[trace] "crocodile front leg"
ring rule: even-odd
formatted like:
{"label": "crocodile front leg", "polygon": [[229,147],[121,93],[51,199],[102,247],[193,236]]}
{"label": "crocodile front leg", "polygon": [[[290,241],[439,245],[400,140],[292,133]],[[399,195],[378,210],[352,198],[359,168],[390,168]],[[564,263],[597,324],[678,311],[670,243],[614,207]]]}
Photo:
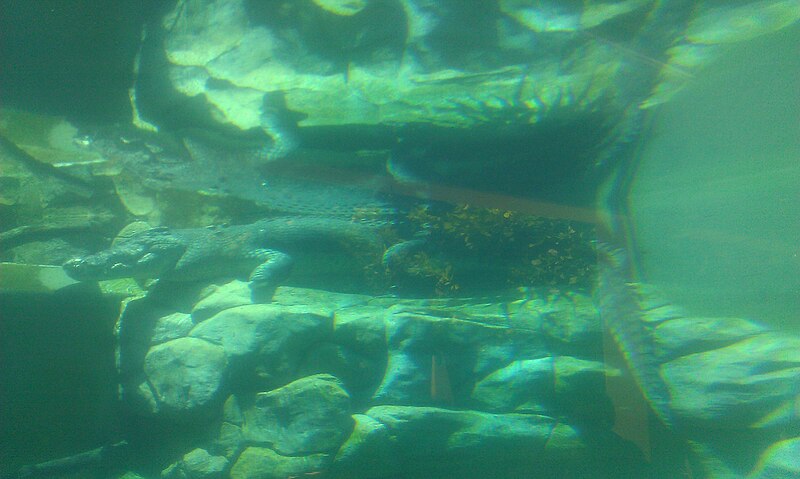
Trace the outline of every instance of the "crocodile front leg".
{"label": "crocodile front leg", "polygon": [[288,277],[293,263],[292,258],[288,255],[280,251],[268,249],[259,249],[253,252],[253,256],[262,262],[253,270],[249,277],[250,286],[253,293],[254,299],[265,300],[271,299],[272,295],[277,287]]}

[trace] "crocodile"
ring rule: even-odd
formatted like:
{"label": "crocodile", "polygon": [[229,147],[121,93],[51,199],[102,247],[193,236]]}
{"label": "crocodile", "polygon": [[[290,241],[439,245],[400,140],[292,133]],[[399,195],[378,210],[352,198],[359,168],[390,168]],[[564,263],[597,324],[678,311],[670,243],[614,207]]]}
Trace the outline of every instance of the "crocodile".
{"label": "crocodile", "polygon": [[87,256],[71,259],[62,266],[71,278],[80,281],[94,281],[122,278],[157,278],[164,281],[185,282],[207,280],[226,277],[243,277],[247,274],[253,291],[269,291],[289,276],[294,255],[331,250],[382,251],[382,243],[376,225],[332,218],[297,216],[264,219],[251,224],[207,227],[190,229],[150,228],[120,239],[107,249]]}
{"label": "crocodile", "polygon": [[[127,206],[129,196],[155,197],[162,192],[190,193],[213,198],[233,198],[269,211],[272,215],[336,217],[340,219],[395,216],[397,212],[381,191],[380,178],[345,169],[328,170],[319,167],[316,160],[325,158],[308,158],[302,161],[262,163],[265,145],[257,140],[224,137],[204,130],[184,130],[173,134],[132,131],[117,127],[104,127],[88,131],[73,140],[85,154],[100,158],[106,165],[97,170],[111,177],[118,194]],[[273,145],[270,150],[290,147]]]}

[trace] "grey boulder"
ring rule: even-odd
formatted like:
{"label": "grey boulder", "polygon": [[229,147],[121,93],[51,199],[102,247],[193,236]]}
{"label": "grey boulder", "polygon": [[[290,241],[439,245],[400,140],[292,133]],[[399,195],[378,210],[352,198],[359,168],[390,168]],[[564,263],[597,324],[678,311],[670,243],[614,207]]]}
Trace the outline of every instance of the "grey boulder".
{"label": "grey boulder", "polygon": [[256,394],[254,406],[244,411],[244,424],[242,429],[245,441],[254,444],[267,444],[280,455],[295,456],[336,451],[352,431],[353,421],[350,415],[350,398],[337,379],[331,375],[321,374],[300,379],[272,391]]}
{"label": "grey boulder", "polygon": [[197,338],[179,338],[150,348],[145,358],[144,371],[153,392],[159,412],[183,416],[209,408],[216,404],[222,391],[227,365],[227,361],[222,347]]}

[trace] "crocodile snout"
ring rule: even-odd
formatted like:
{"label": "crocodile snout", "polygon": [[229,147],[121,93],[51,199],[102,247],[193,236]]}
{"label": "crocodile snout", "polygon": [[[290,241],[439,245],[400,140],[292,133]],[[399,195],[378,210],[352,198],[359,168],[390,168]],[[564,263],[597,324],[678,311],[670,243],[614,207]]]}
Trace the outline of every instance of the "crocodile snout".
{"label": "crocodile snout", "polygon": [[103,261],[93,256],[72,258],[61,266],[66,274],[73,279],[80,281],[93,281],[105,279],[111,279],[112,275],[115,277],[120,277],[124,276],[124,271],[120,271],[123,265],[115,264],[109,268],[108,261]]}
{"label": "crocodile snout", "polygon": [[85,267],[86,263],[85,258],[73,258],[64,263],[62,266],[63,269],[68,276],[74,279],[79,281],[87,279],[84,274],[86,269]]}

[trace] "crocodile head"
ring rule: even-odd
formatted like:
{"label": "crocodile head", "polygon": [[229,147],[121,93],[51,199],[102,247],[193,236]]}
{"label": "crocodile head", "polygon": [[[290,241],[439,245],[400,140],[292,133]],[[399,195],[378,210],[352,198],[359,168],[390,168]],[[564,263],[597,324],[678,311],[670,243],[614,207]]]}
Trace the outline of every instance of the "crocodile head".
{"label": "crocodile head", "polygon": [[181,240],[172,234],[165,228],[154,228],[139,232],[129,237],[118,241],[108,249],[83,257],[72,259],[63,265],[64,270],[71,278],[81,281],[92,281],[127,277],[140,278],[156,278],[173,269],[182,256],[185,250],[185,246]]}

